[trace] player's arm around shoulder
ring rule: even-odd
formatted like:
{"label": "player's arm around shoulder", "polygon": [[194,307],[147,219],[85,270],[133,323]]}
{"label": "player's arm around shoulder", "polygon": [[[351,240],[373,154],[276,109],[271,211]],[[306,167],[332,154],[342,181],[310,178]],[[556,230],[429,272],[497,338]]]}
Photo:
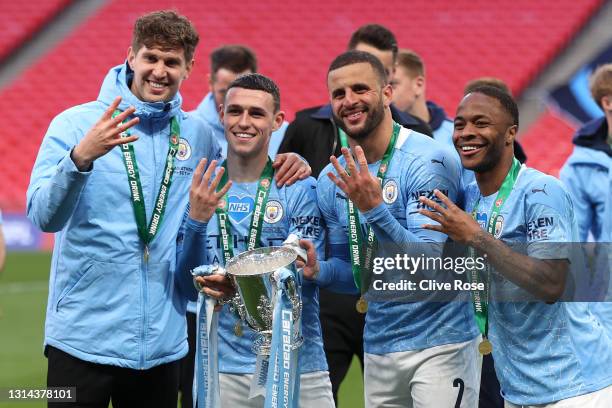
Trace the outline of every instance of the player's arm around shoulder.
{"label": "player's arm around shoulder", "polygon": [[183,126],[188,129],[188,134],[191,135],[189,143],[193,143],[195,152],[198,156],[198,160],[206,157],[209,162],[216,160],[220,161],[221,157],[221,149],[211,127],[194,111],[185,113],[182,125]]}

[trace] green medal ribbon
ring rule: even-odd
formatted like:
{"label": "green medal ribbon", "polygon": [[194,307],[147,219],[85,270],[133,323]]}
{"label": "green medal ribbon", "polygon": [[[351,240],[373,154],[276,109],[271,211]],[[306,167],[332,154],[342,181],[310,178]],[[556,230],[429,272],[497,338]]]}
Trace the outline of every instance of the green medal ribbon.
{"label": "green medal ribbon", "polygon": [[[264,220],[265,207],[268,199],[268,196],[273,177],[274,171],[271,159],[269,158],[260,176],[255,199],[255,206],[250,223],[247,242],[247,251],[259,247],[262,228]],[[233,251],[233,239],[230,233],[231,225],[229,221],[227,193],[223,199],[223,205],[215,210],[218,218],[219,227],[224,264],[227,264],[230,259],[234,256]],[[217,188],[217,191],[221,190],[226,184],[228,180],[227,162],[225,160],[222,164],[225,171]]]}
{"label": "green medal ribbon", "polygon": [[[485,278],[481,277],[479,272],[474,268],[470,273],[471,283],[478,284],[484,282],[484,291],[476,290],[472,291],[472,301],[477,325],[482,335],[486,339],[488,335],[488,309],[490,289],[490,268],[486,267]],[[514,157],[512,165],[501,186],[490,211],[490,215],[488,222],[487,230],[491,235],[495,236],[495,225],[503,206],[511,192],[521,170],[521,163]],[[480,200],[480,196],[472,211],[472,218],[477,219],[476,215]],[[469,249],[469,257],[476,258],[476,252],[471,246]]]}
{"label": "green medal ribbon", "polygon": [[[364,254],[364,246],[361,231],[358,212],[355,208],[353,203],[347,196],[347,202],[349,246],[350,250],[352,271],[355,283],[362,294],[366,289],[362,283],[362,271],[366,272],[371,269],[371,265],[376,245],[376,238],[373,230],[368,224],[367,231],[367,241],[365,247],[365,257]],[[393,122],[393,130],[390,141],[381,161],[377,175],[382,185],[390,162],[393,156],[395,146],[401,127],[398,123]],[[341,128],[339,131],[341,146],[349,148],[347,135]]]}
{"label": "green medal ribbon", "polygon": [[[121,151],[128,178],[132,204],[137,225],[138,234],[144,245],[144,260],[148,263],[149,251],[149,245],[152,241],[157,233],[162,223],[174,171],[174,159],[178,151],[180,136],[180,127],[177,119],[173,116],[170,121],[170,128],[169,147],[162,179],[153,210],[152,216],[148,226],[141,182],[134,149],[132,142],[121,144]],[[120,134],[120,137],[124,138],[130,135],[129,129]],[[121,110],[117,110],[112,114],[113,118],[120,114]]]}

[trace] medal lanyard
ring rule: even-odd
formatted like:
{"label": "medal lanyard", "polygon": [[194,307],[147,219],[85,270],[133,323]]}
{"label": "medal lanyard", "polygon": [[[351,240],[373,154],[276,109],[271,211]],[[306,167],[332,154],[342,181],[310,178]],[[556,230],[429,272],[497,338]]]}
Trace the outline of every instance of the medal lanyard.
{"label": "medal lanyard", "polygon": [[[472,301],[478,327],[482,335],[487,339],[488,335],[489,320],[488,317],[488,308],[490,292],[490,267],[487,266],[484,279],[482,279],[478,271],[474,268],[470,273],[470,278],[473,284],[484,283],[484,291],[476,290],[472,291]],[[513,158],[513,163],[501,186],[490,211],[490,216],[488,220],[487,231],[494,236],[496,222],[502,208],[511,192],[520,172],[521,166],[520,162],[515,158]],[[472,210],[472,218],[477,219],[476,215],[480,200],[480,196]],[[476,254],[474,249],[469,247],[470,257],[475,258]]]}
{"label": "medal lanyard", "polygon": [[[359,215],[352,201],[347,196],[348,229],[350,254],[351,256],[351,267],[355,283],[362,294],[366,288],[362,284],[362,270],[366,273],[371,267],[373,253],[376,245],[376,238],[373,229],[368,224],[367,231],[367,243],[365,249],[365,258],[362,262],[363,254],[363,239],[359,219]],[[381,161],[378,171],[377,176],[382,185],[386,173],[394,152],[396,142],[401,126],[393,121],[393,130],[390,141]],[[340,140],[342,147],[349,148],[347,134],[341,129],[339,129]]]}
{"label": "medal lanyard", "polygon": [[[264,211],[273,177],[274,171],[271,160],[268,156],[267,162],[259,178],[255,201],[255,207],[252,215],[248,233],[247,250],[252,250],[259,246],[264,216]],[[233,256],[233,240],[230,232],[231,226],[228,216],[228,204],[227,193],[223,199],[223,205],[215,210],[218,220],[220,235],[222,240],[221,244],[224,262],[226,266],[228,262]],[[218,192],[224,187],[228,180],[227,162],[225,161],[221,164],[225,170],[217,189]]]}
{"label": "medal lanyard", "polygon": [[[153,214],[147,228],[147,220],[142,187],[133,144],[129,143],[120,144],[121,148],[122,157],[127,173],[131,197],[132,205],[137,225],[138,234],[141,240],[144,244],[144,261],[148,261],[150,244],[161,226],[166,206],[174,170],[174,159],[178,151],[180,136],[180,127],[175,116],[170,119],[170,128],[169,147],[162,179],[153,210]],[[120,134],[123,139],[132,133],[128,129]],[[113,118],[120,114],[121,110],[115,110],[112,116]]]}

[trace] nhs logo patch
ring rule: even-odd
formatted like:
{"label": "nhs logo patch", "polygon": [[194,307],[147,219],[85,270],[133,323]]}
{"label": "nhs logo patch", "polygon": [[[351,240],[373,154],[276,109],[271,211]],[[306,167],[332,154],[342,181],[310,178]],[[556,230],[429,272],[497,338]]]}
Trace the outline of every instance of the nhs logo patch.
{"label": "nhs logo patch", "polygon": [[234,196],[230,195],[228,198],[228,213],[232,220],[237,223],[241,223],[245,220],[249,220],[254,208],[254,202],[253,198],[247,196],[243,197]]}

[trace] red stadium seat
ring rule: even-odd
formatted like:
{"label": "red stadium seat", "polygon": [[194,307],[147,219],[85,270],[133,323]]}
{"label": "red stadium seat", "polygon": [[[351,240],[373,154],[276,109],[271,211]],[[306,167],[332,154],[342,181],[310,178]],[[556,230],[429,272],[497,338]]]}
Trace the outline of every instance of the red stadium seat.
{"label": "red stadium seat", "polygon": [[[537,2],[530,0],[506,0],[493,3],[483,0],[404,1],[390,0],[383,3],[370,1],[348,2],[338,0],[289,2],[274,0],[265,2],[247,0],[234,5],[196,0],[174,1],[150,0],[146,2],[113,0],[88,19],[61,43],[29,68],[16,80],[0,92],[0,109],[4,123],[0,127],[0,140],[14,143],[0,143],[0,171],[4,176],[10,167],[13,177],[5,177],[0,192],[0,208],[23,211],[30,171],[42,137],[52,117],[70,106],[95,99],[106,70],[124,60],[134,22],[138,15],[151,10],[175,7],[195,23],[201,36],[194,72],[182,89],[185,109],[193,109],[207,91],[208,53],[222,44],[243,43],[252,47],[258,55],[261,72],[272,77],[280,86],[283,106],[291,119],[296,110],[326,102],[327,96],[325,79],[328,65],[334,56],[345,50],[351,32],[363,24],[375,22],[388,26],[397,36],[400,47],[411,48],[420,53],[427,65],[428,96],[439,103],[452,115],[467,81],[480,76],[497,76],[507,81],[513,92],[517,95],[566,44],[601,4],[602,0],[561,0]],[[535,165],[537,156],[529,149],[530,163]]]}
{"label": "red stadium seat", "polygon": [[574,126],[568,122],[560,118],[548,110],[534,123],[522,137],[520,141],[527,154],[529,166],[537,169],[553,176],[558,177],[560,169],[573,149],[572,137],[576,130]]}
{"label": "red stadium seat", "polygon": [[10,1],[6,1],[2,3],[2,13],[0,13],[0,62],[23,42],[29,38],[47,22],[51,19],[68,4],[71,0],[39,0],[26,2]]}

